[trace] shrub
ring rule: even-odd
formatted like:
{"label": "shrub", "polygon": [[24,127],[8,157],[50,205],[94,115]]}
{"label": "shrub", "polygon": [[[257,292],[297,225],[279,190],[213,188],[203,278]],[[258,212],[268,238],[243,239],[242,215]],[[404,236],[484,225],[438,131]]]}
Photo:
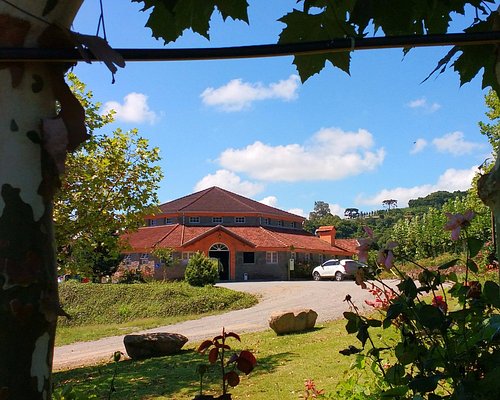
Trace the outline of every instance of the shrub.
{"label": "shrub", "polygon": [[218,266],[218,261],[212,259],[197,251],[189,261],[185,273],[185,279],[191,286],[197,286],[214,285],[219,277]]}
{"label": "shrub", "polygon": [[[479,268],[474,259],[483,247],[483,242],[469,234],[468,229],[474,216],[472,210],[462,214],[446,214],[448,221],[443,229],[451,231],[451,239],[456,242],[463,241],[465,246],[465,259],[455,259],[436,267],[430,268],[414,263],[420,270],[416,281],[398,268],[395,261],[398,257],[396,242],[388,242],[385,247],[378,245],[379,250],[376,263],[359,270],[356,275],[356,282],[365,289],[369,287],[365,281],[370,278],[371,291],[380,301],[366,302],[377,307],[381,313],[382,319],[363,316],[348,294],[345,299],[352,310],[343,314],[347,321],[346,329],[348,333],[355,334],[364,349],[358,349],[352,345],[340,352],[345,355],[358,354],[370,361],[375,376],[386,386],[380,397],[401,400],[436,400],[440,399],[459,400],[482,400],[497,397],[500,387],[498,368],[500,357],[500,287],[494,280],[479,281]],[[375,345],[370,330],[375,327],[394,328],[399,332],[399,340],[393,344]],[[366,260],[368,251],[375,246],[373,231],[366,229],[369,238],[360,239],[360,259]],[[383,269],[399,277],[400,283],[393,287],[378,278]],[[465,272],[464,277],[459,277],[451,270],[461,263]]]}

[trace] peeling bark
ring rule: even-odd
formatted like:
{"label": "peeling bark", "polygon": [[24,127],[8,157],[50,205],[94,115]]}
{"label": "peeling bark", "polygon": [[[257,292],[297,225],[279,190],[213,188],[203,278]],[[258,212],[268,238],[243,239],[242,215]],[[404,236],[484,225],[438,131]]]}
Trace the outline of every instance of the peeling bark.
{"label": "peeling bark", "polygon": [[[86,136],[81,112],[67,92],[64,81],[65,66],[56,64],[3,62],[0,66],[0,399],[16,400],[50,399],[52,359],[56,324],[59,312],[52,218],[52,196],[57,188],[66,150],[75,148]],[[68,40],[66,29],[70,26],[83,0],[46,1],[19,0],[11,2],[20,9],[0,1],[0,47],[59,47]],[[47,40],[47,30],[60,33],[59,39]],[[63,115],[56,114],[56,99],[62,103]]]}

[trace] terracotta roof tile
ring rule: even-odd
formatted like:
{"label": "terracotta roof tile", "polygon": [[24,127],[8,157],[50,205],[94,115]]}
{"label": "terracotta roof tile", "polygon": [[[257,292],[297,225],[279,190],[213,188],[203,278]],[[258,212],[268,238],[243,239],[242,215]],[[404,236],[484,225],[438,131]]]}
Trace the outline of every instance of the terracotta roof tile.
{"label": "terracotta roof tile", "polygon": [[172,214],[187,213],[191,214],[199,212],[202,213],[226,214],[237,213],[244,213],[248,215],[255,214],[261,214],[290,219],[302,222],[305,218],[261,203],[217,187],[212,187],[172,201],[163,204],[159,206],[160,210],[164,213]]}
{"label": "terracotta roof tile", "polygon": [[[324,252],[328,254],[346,255],[347,256],[356,253],[349,248],[338,246],[331,246],[326,242],[306,231],[292,231],[284,229],[273,229],[261,227],[220,227],[248,244],[253,244],[256,250],[263,249],[280,249],[287,250],[293,247],[297,251]],[[154,247],[156,245],[163,247],[181,248],[185,244],[202,238],[212,231],[216,231],[218,227],[194,227],[178,225],[166,225],[162,226],[140,228],[138,232],[132,233],[126,236],[131,246],[135,249],[141,250]]]}

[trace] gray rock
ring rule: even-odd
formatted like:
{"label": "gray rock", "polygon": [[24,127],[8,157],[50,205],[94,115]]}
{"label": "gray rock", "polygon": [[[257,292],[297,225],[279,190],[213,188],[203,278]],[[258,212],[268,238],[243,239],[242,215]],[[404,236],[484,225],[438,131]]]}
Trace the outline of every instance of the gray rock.
{"label": "gray rock", "polygon": [[313,309],[299,309],[301,310],[283,311],[272,313],[269,319],[269,326],[279,335],[289,333],[306,331],[314,328],[318,314]]}
{"label": "gray rock", "polygon": [[124,343],[128,356],[133,359],[141,359],[164,356],[178,353],[182,347],[189,339],[183,335],[175,333],[149,333],[147,334],[136,334],[126,335],[124,338]]}

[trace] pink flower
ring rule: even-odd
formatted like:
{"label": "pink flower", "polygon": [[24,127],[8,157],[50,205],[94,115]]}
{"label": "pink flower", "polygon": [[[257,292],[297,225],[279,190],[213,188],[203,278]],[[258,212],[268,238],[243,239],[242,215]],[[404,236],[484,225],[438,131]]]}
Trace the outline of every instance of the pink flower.
{"label": "pink flower", "polygon": [[437,295],[439,296],[435,296],[432,301],[432,306],[439,308],[443,313],[446,313],[448,307],[446,302],[444,301],[443,296]]}
{"label": "pink flower", "polygon": [[476,214],[470,210],[465,213],[466,214],[456,213],[457,214],[445,213],[446,217],[447,215],[448,221],[443,228],[446,230],[451,230],[451,239],[455,241],[459,239],[461,229],[466,227],[470,225],[470,222]]}
{"label": "pink flower", "polygon": [[365,232],[369,237],[367,238],[358,239],[359,246],[357,247],[358,253],[358,258],[360,262],[366,263],[368,258],[368,252],[371,248],[374,242],[373,236],[373,232],[369,227],[365,226],[363,228]]}
{"label": "pink flower", "polygon": [[378,254],[377,261],[378,264],[382,266],[388,271],[394,266],[394,255],[392,251],[394,248],[398,246],[398,242],[388,242],[385,248],[380,250]]}

